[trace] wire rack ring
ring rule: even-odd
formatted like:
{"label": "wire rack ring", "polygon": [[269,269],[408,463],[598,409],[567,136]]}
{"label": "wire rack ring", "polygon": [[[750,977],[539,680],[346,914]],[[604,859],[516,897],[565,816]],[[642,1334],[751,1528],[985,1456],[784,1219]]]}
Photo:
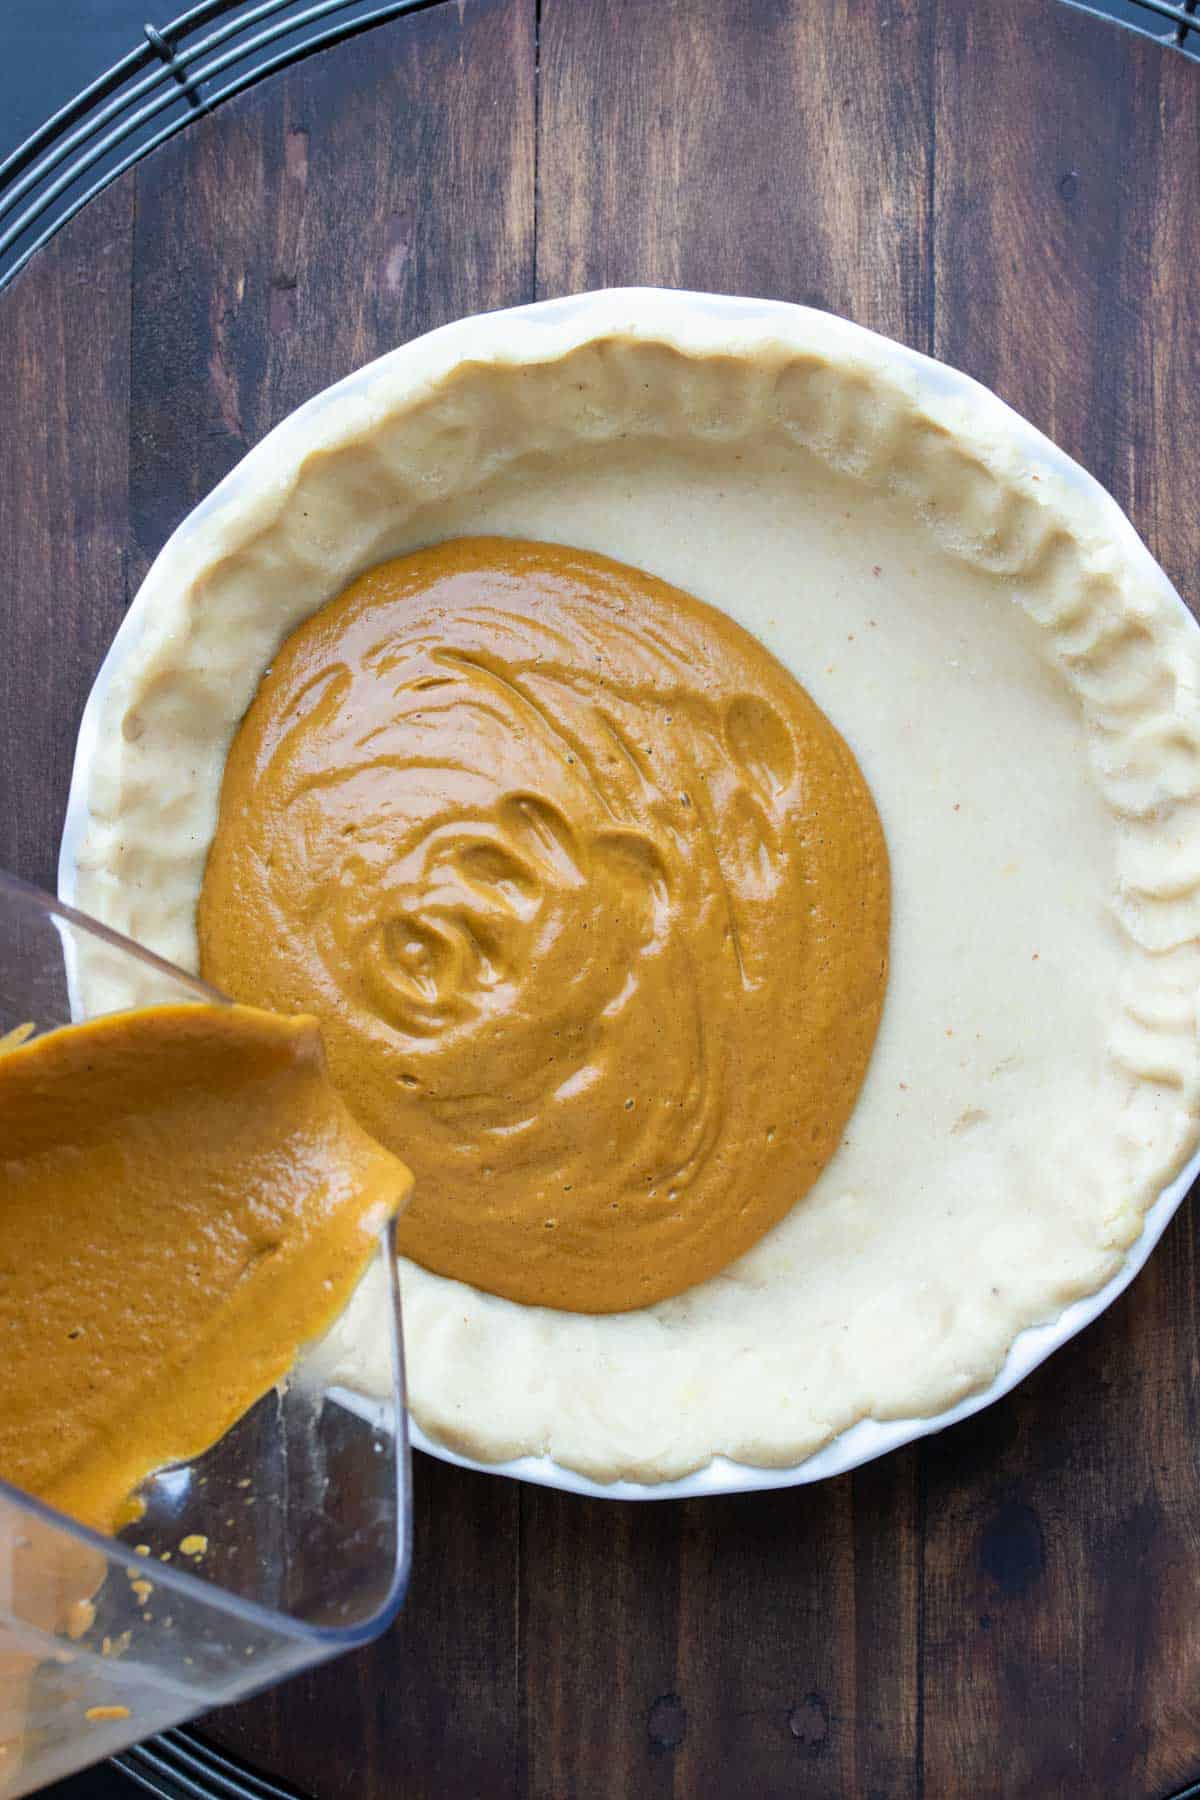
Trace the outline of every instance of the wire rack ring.
{"label": "wire rack ring", "polygon": [[310,55],[401,16],[429,9],[440,0],[203,0],[163,27],[145,26],[142,41],[68,103],[0,163],[0,289],[13,278],[38,249],[100,191],[139,160],[189,124],[258,81]]}

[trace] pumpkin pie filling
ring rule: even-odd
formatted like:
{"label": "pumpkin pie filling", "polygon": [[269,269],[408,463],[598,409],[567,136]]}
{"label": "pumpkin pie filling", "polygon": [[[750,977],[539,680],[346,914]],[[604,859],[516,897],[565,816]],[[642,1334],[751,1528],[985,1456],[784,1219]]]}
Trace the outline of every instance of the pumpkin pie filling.
{"label": "pumpkin pie filling", "polygon": [[890,898],[887,850],[872,796],[846,743],[792,675],[733,619],[654,577],[592,553],[511,539],[466,537],[374,568],[296,630],[277,654],[230,749],[198,916],[203,974],[239,999],[320,1019],[335,1083],[361,1125],[413,1167],[417,1196],[399,1228],[400,1249],[427,1268],[516,1301],[593,1314],[639,1308],[705,1281],[750,1248],[802,1198],[838,1146],[870,1060],[886,987]]}
{"label": "pumpkin pie filling", "polygon": [[309,1018],[276,1018],[242,1006],[179,1004],[115,1014],[24,1041],[12,1033],[0,1050],[0,1476],[100,1530],[112,1531],[138,1515],[134,1490],[154,1469],[205,1450],[288,1371],[302,1345],[321,1336],[346,1304],[374,1249],[379,1231],[406,1196],[412,1179],[402,1163],[365,1137],[328,1081],[317,1025]]}

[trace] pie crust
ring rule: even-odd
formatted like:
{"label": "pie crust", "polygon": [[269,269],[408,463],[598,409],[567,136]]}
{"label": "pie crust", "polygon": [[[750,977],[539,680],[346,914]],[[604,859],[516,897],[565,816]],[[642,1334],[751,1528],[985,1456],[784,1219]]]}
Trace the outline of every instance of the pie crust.
{"label": "pie crust", "polygon": [[[410,1406],[419,1425],[443,1446],[488,1462],[539,1454],[594,1480],[670,1481],[720,1455],[754,1466],[793,1466],[859,1420],[933,1415],[990,1382],[1018,1334],[1107,1283],[1200,1136],[1200,633],[1178,597],[1106,494],[999,400],[962,376],[826,314],[782,305],[627,289],[460,322],[387,355],[284,420],[185,522],[156,561],[101,676],[81,734],[76,784],[84,799],[63,851],[77,904],[186,968],[196,967],[195,911],[227,747],[264,670],[289,630],[376,561],[452,536],[491,532],[565,542],[636,564],[728,611],[789,666],[852,746],[879,805],[892,860],[891,982],[873,1060],[844,1142],[807,1198],[746,1257],[706,1284],[641,1312],[591,1317],[520,1306],[402,1265]],[[96,967],[81,974],[115,1003],[133,998]],[[349,1325],[342,1343],[359,1366],[377,1354]]]}

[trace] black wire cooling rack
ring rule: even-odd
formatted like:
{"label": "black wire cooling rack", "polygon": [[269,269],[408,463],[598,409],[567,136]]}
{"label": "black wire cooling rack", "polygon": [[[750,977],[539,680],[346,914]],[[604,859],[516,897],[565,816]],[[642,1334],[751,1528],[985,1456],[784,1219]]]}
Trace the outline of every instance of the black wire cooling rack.
{"label": "black wire cooling rack", "polygon": [[209,1747],[189,1732],[174,1730],[131,1748],[116,1759],[116,1766],[139,1789],[161,1800],[303,1800],[293,1789],[283,1787],[248,1772]]}
{"label": "black wire cooling rack", "polygon": [[[0,289],[48,239],[110,181],[177,132],[257,81],[309,55],[401,15],[426,10],[440,0],[201,0],[169,23],[144,26],[142,41],[59,111],[0,164]],[[1066,0],[1076,8],[1112,19],[1200,62],[1200,0]]]}
{"label": "black wire cooling rack", "polygon": [[47,121],[0,164],[0,289],[50,237],[111,181],[187,125],[260,80],[304,58],[401,15],[427,10],[440,0],[202,0],[165,25],[144,25],[142,40]]}

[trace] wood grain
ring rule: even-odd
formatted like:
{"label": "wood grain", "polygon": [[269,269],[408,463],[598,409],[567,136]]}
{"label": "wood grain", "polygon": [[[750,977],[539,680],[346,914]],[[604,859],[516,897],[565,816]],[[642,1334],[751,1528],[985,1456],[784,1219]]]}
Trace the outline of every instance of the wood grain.
{"label": "wood grain", "polygon": [[930,41],[934,9],[915,0],[888,4],[886,30],[876,0],[759,0],[717,0],[702,6],[685,0],[541,0],[538,296],[623,284],[666,285],[779,298],[822,306],[927,349],[929,309]]}
{"label": "wood grain", "polygon": [[[453,0],[303,64],[190,130],[84,213],[0,298],[0,543],[0,863],[49,880],[78,710],[129,591],[175,522],[282,415],[332,379],[420,330],[470,311],[603,284],[649,281],[810,301],[937,354],[987,381],[1110,485],[1186,595],[1200,571],[1200,71],[1146,43],[1045,0]],[[824,1486],[707,1502],[622,1507],[494,1481],[416,1458],[415,1575],[403,1619],[379,1645],[205,1722],[208,1734],[319,1800],[787,1796],[900,1800],[1039,1800],[1161,1796],[1200,1774],[1200,1491],[1192,1448],[1200,1422],[1195,1231],[1186,1208],[1130,1294],[1007,1401],[944,1436]]]}
{"label": "wood grain", "polygon": [[463,314],[532,298],[533,244],[534,0],[475,0],[469,8],[445,7],[384,27],[270,81],[169,144],[137,170],[132,336],[131,513],[139,566],[146,564],[181,517],[272,425],[319,389],[406,339]]}
{"label": "wood grain", "polygon": [[128,179],[109,189],[81,215],[71,234],[54,240],[0,304],[0,713],[0,867],[54,889],[58,839],[80,715],[89,685],[127,605],[126,522],[128,503],[128,326],[131,259],[132,187]]}

